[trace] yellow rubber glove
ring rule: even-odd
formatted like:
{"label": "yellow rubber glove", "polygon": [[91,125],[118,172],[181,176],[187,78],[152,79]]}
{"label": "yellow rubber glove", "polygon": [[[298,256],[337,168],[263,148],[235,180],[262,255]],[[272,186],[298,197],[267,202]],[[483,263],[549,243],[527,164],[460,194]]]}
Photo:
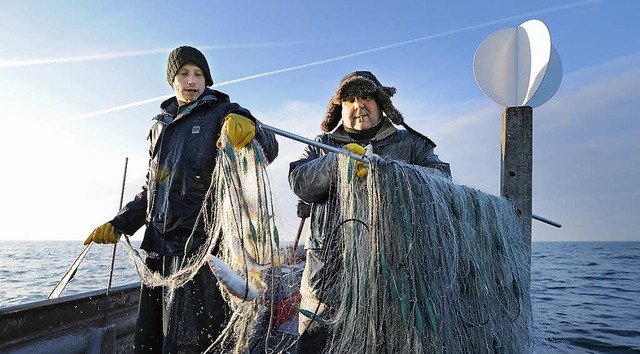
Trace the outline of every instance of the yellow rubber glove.
{"label": "yellow rubber glove", "polygon": [[356,154],[361,155],[365,155],[366,153],[366,149],[362,146],[356,143],[350,143],[346,145],[343,148],[348,150]]}
{"label": "yellow rubber glove", "polygon": [[[379,156],[372,153],[367,153],[366,148],[356,143],[351,143],[344,146],[344,148],[356,154],[366,156]],[[360,161],[356,161],[356,169],[357,167],[356,173],[358,177],[363,178],[367,177],[368,171],[368,164],[364,162]]]}
{"label": "yellow rubber glove", "polygon": [[[255,123],[249,119],[238,114],[232,113],[225,117],[225,124],[230,142],[235,149],[239,149],[247,145],[252,140],[255,135]],[[219,139],[216,146],[220,148],[222,144]]]}
{"label": "yellow rubber glove", "polygon": [[113,226],[108,222],[94,229],[87,239],[84,241],[84,245],[94,242],[100,244],[110,244],[117,243],[120,237],[116,232]]}

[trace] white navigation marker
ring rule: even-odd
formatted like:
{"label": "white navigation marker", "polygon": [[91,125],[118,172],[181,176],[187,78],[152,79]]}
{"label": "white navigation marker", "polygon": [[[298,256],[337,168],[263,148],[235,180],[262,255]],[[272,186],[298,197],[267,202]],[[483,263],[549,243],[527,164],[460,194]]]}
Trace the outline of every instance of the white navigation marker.
{"label": "white navigation marker", "polygon": [[500,30],[490,35],[478,46],[474,58],[474,75],[478,85],[485,95],[495,102],[505,107],[523,106],[528,105],[534,107],[541,105],[550,99],[558,89],[562,78],[562,65],[558,54],[552,45],[549,30],[543,22],[538,20],[529,20],[517,27]]}

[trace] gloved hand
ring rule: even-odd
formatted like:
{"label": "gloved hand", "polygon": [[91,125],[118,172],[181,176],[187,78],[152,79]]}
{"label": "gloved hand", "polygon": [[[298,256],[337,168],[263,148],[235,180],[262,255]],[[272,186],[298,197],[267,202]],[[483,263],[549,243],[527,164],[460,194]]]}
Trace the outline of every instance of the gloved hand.
{"label": "gloved hand", "polygon": [[[225,124],[230,142],[235,149],[239,149],[247,145],[252,140],[255,135],[255,123],[247,118],[235,113],[231,113],[225,117]],[[222,144],[219,139],[216,146],[220,148]]]}
{"label": "gloved hand", "polygon": [[84,245],[87,245],[93,241],[94,243],[102,244],[117,243],[120,237],[120,236],[115,230],[112,224],[108,222],[94,229],[87,239],[84,241]]}
{"label": "gloved hand", "polygon": [[[365,156],[370,157],[375,156],[379,156],[376,154],[371,153],[373,152],[368,152],[366,148],[356,143],[351,143],[344,146],[344,148],[356,154]],[[364,162],[360,161],[356,161],[356,169],[357,167],[356,173],[358,177],[363,178],[367,177],[368,171],[368,164]]]}
{"label": "gloved hand", "polygon": [[343,148],[348,150],[356,154],[361,155],[365,155],[366,153],[366,149],[362,146],[356,143],[350,143],[346,145]]}

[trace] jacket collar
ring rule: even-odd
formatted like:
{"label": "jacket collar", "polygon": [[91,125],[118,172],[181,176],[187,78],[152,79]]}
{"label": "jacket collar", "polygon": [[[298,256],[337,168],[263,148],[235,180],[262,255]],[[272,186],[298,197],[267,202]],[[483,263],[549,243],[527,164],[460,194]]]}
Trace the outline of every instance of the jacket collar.
{"label": "jacket collar", "polygon": [[[371,141],[378,141],[386,138],[396,133],[397,129],[389,119],[385,115],[381,118],[383,119],[382,126],[378,132]],[[333,139],[339,142],[344,143],[348,143],[356,141],[350,137],[341,123],[330,135]]]}
{"label": "jacket collar", "polygon": [[215,101],[224,101],[228,100],[229,96],[222,92],[208,88],[205,89],[201,96],[195,101],[189,104],[182,106],[178,106],[177,98],[174,96],[162,102],[160,106],[162,114],[156,117],[157,120],[160,120],[167,124],[171,122],[179,119],[187,115],[195,108],[205,104],[208,104]]}

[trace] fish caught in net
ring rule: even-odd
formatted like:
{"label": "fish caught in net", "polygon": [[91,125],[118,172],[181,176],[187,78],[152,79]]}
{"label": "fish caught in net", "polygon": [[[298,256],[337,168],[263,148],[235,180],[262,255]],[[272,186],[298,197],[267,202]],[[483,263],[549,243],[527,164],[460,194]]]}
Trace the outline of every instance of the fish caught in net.
{"label": "fish caught in net", "polygon": [[[147,268],[142,256],[132,247],[127,237],[125,245],[130,254],[141,281],[150,287],[163,286],[168,293],[188,282],[202,266],[209,267],[217,279],[221,292],[233,311],[231,319],[220,336],[212,339],[212,343],[206,352],[215,353],[239,352],[271,353],[282,352],[293,343],[297,335],[297,306],[299,302],[299,283],[304,263],[289,265],[293,250],[281,248],[267,169],[268,163],[259,144],[253,141],[245,148],[236,150],[230,145],[227,134],[221,134],[221,144],[210,184],[196,223],[203,222],[207,236],[206,243],[192,250],[189,237],[185,249],[186,256],[182,261],[180,268],[171,275],[164,276]],[[212,253],[217,244],[218,252]]]}
{"label": "fish caught in net", "polygon": [[[339,200],[338,223],[333,226],[330,243],[337,249],[325,253],[337,267],[321,288],[322,301],[332,305],[320,319],[332,334],[326,348],[326,353],[522,353],[531,351],[532,339],[529,286],[530,248],[513,206],[504,199],[461,185],[436,175],[428,168],[377,158],[371,160],[367,178],[356,177],[353,160],[346,156],[339,156],[337,184],[333,191]],[[290,251],[281,247],[265,157],[259,145],[253,141],[244,149],[234,150],[224,136],[212,180],[200,215],[207,231],[207,242],[183,262],[181,269],[167,278],[149,271],[136,251],[129,247],[141,279],[149,286],[180,287],[207,263],[218,279],[221,290],[234,312],[222,335],[213,341],[207,353],[295,353],[300,280],[304,263],[290,264]],[[215,256],[210,253],[218,242],[221,248]]]}

